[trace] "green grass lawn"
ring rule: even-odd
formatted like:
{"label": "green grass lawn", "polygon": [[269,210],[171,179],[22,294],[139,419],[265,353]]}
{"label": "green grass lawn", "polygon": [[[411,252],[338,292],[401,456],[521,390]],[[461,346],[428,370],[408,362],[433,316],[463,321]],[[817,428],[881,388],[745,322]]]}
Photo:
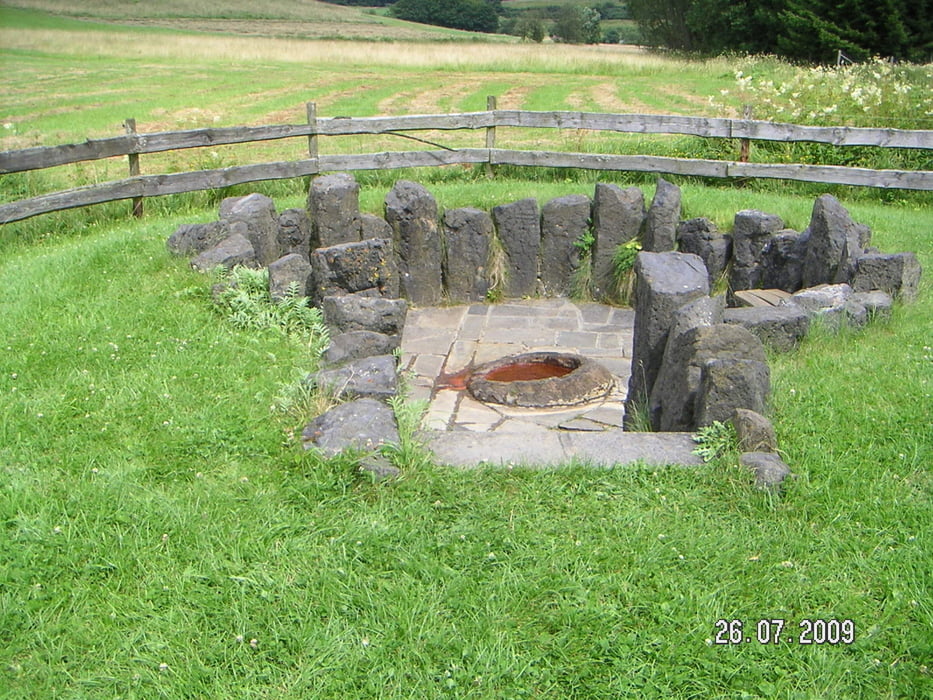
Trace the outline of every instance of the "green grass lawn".
{"label": "green grass lawn", "polygon": [[[797,476],[779,497],[757,492],[732,455],[698,469],[671,468],[456,470],[433,464],[415,449],[401,454],[402,479],[377,485],[357,474],[350,459],[323,460],[300,449],[296,436],[303,423],[285,409],[291,388],[316,362],[302,342],[233,328],[211,305],[209,280],[166,252],[165,240],[179,224],[214,219],[222,192],[149,200],[145,220],[130,220],[127,202],[50,215],[0,229],[0,698],[328,698],[332,697],[609,698],[921,698],[933,696],[933,400],[933,285],[925,278],[917,302],[896,307],[892,320],[834,336],[816,330],[796,353],[771,356],[773,391],[770,408],[784,456]],[[612,53],[504,54],[494,45],[398,45],[360,42],[345,67],[325,42],[241,41],[168,31],[130,56],[116,53],[154,30],[107,28],[113,40],[88,53],[85,27],[34,27],[37,15],[4,36],[1,103],[3,149],[118,134],[123,117],[162,128],[300,121],[305,99],[316,99],[325,115],[481,109],[487,93],[500,95],[500,106],[571,105],[600,108],[593,85],[615,84],[617,99],[691,113],[733,79],[728,62],[693,63],[646,57],[637,64]],[[471,169],[360,174],[362,209],[378,213],[396,177],[420,178],[446,208],[592,192],[594,174],[502,168],[494,181]],[[927,195],[834,191],[856,220],[873,227],[873,243],[886,252],[914,251],[927,271],[933,270],[933,212]],[[684,217],[707,216],[728,231],[735,212],[746,207],[777,213],[799,231],[809,221],[815,190],[772,183],[714,187],[683,179]],[[717,620],[736,620],[754,637],[758,620],[782,619],[796,638],[801,619],[854,621],[854,644],[716,645]],[[303,204],[306,182],[256,186],[274,197],[279,209]],[[17,175],[0,178],[2,197],[13,200],[46,182]],[[87,183],[110,176],[103,162],[63,176]],[[644,176],[606,175],[605,180],[654,190]],[[146,158],[142,167],[182,169],[190,162]],[[256,53],[230,63],[227,41]],[[588,134],[559,134],[553,138],[590,144]],[[198,48],[205,53],[187,62],[176,53]],[[651,93],[658,80],[671,86],[666,97]],[[234,158],[223,150],[205,160]]]}
{"label": "green grass lawn", "polygon": [[[9,248],[0,266],[0,513],[4,526],[0,551],[0,672],[7,697],[586,697],[825,697],[920,697],[931,691],[931,495],[931,306],[928,282],[918,303],[898,308],[892,321],[835,336],[816,333],[795,354],[774,356],[772,413],[786,459],[798,476],[779,499],[753,491],[749,475],[725,458],[702,469],[498,470],[459,471],[418,461],[395,483],[377,486],[357,476],[347,460],[321,461],[297,447],[294,421],[273,409],[286,386],[314,364],[304,347],[281,338],[236,331],[211,309],[208,280],[165,252],[164,240],[185,215],[127,223],[91,224],[85,232]],[[716,620],[776,619],[795,623],[806,618],[854,620],[854,645],[715,645]],[[931,212],[854,202],[853,216],[874,225],[876,243],[886,250],[915,249],[929,270]],[[695,215],[760,204],[797,225],[808,216],[805,198],[745,193],[685,185],[685,206]],[[586,191],[578,182],[546,185],[520,180],[497,183],[515,197]],[[468,187],[439,183],[432,187],[450,205],[472,198]],[[362,199],[373,202],[387,190],[370,186]]]}

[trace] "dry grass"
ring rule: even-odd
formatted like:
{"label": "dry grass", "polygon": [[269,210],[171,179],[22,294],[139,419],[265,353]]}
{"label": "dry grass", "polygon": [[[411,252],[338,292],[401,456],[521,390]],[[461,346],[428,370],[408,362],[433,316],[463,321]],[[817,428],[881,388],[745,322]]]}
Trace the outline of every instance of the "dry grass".
{"label": "dry grass", "polygon": [[593,73],[612,74],[634,71],[670,71],[672,60],[628,46],[582,46],[545,44],[457,43],[455,47],[446,42],[360,42],[348,50],[347,42],[338,40],[303,40],[282,38],[169,34],[145,37],[133,33],[91,29],[84,30],[12,29],[0,29],[0,44],[9,50],[54,51],[58,53],[86,56],[93,45],[95,55],[119,58],[143,57],[157,59],[264,61],[295,63],[333,64],[344,66],[375,66],[446,70],[470,69],[500,72]]}

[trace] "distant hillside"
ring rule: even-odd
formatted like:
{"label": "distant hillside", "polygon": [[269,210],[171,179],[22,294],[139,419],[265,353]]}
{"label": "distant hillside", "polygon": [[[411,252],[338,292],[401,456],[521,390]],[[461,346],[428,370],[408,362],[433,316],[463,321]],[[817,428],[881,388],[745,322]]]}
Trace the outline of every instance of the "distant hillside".
{"label": "distant hillside", "polygon": [[109,0],[0,0],[0,5],[67,17],[107,23],[154,26],[217,33],[257,36],[307,38],[335,38],[404,41],[473,38],[476,34],[408,22],[385,16],[384,11],[377,8],[343,6],[314,0],[227,0],[223,2],[207,3],[200,0],[162,0],[143,2],[116,2]]}

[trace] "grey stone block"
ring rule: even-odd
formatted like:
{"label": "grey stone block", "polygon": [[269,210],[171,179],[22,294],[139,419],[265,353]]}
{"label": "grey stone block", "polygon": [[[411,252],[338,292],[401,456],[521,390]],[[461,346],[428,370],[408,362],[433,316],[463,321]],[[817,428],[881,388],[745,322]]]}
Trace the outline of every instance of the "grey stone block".
{"label": "grey stone block", "polygon": [[707,268],[711,287],[723,272],[730,259],[732,250],[732,238],[719,231],[713,222],[705,218],[695,218],[679,223],[677,229],[677,238],[680,252],[698,255],[704,262]]}
{"label": "grey stone block", "polygon": [[726,309],[723,319],[725,323],[740,325],[754,334],[766,345],[776,350],[784,352],[794,350],[809,330],[810,317],[804,310],[794,305],[783,305],[781,306],[744,307]]}
{"label": "grey stone block", "polygon": [[855,271],[852,282],[853,289],[858,292],[867,292],[873,290],[881,290],[908,303],[916,299],[922,271],[919,261],[913,253],[884,254],[874,253],[859,256],[855,262]]}
{"label": "grey stone block", "polygon": [[302,433],[303,448],[308,449],[316,448],[329,457],[334,456],[346,450],[374,451],[383,445],[399,443],[399,435],[393,411],[383,403],[370,398],[363,398],[338,405],[307,424]]}
{"label": "grey stone block", "polygon": [[811,287],[822,284],[847,283],[851,280],[855,272],[857,258],[861,256],[870,242],[870,230],[867,226],[854,222],[845,208],[832,195],[822,195],[815,202],[807,231],[809,238],[803,266],[802,279],[802,287]]}
{"label": "grey stone block", "polygon": [[349,331],[366,330],[390,335],[402,335],[408,306],[404,299],[390,299],[375,297],[349,296],[332,296],[323,298],[321,306],[325,322],[334,335]]}
{"label": "grey stone block", "polygon": [[[668,431],[694,430],[700,423],[697,406],[702,387],[705,368],[712,361],[752,361],[766,366],[767,358],[761,342],[747,330],[738,326],[723,324],[695,327],[668,342],[662,365],[650,396],[649,416],[653,430]],[[744,404],[735,404],[725,418],[729,418],[736,407],[755,408]]]}
{"label": "grey stone block", "polygon": [[270,296],[274,299],[280,299],[285,298],[293,287],[297,290],[297,296],[308,296],[309,287],[311,280],[312,269],[307,259],[297,253],[291,253],[269,264],[268,268]]}
{"label": "grey stone block", "polygon": [[190,256],[196,255],[212,248],[221,242],[230,234],[225,221],[214,221],[209,223],[191,224],[184,224],[178,227],[168,239],[166,243],[167,248],[172,254]]}
{"label": "grey stone block", "polygon": [[196,256],[190,263],[193,268],[203,272],[209,271],[219,266],[229,269],[239,265],[250,267],[258,266],[254,248],[249,240],[241,234],[233,234],[213,247]]}
{"label": "grey stone block", "polygon": [[361,241],[361,221],[359,209],[359,186],[354,177],[346,172],[315,177],[312,181],[308,198],[308,209],[312,224],[311,249]]}
{"label": "grey stone block", "polygon": [[674,252],[656,253],[642,251],[637,255],[635,266],[636,279],[635,300],[635,312],[632,370],[626,401],[626,420],[631,421],[633,416],[643,407],[647,407],[653,386],[663,360],[665,348],[676,310],[688,302],[708,294],[709,286],[706,267],[698,256]]}
{"label": "grey stone block", "polygon": [[549,297],[566,296],[571,293],[571,279],[580,266],[581,251],[577,243],[589,230],[591,215],[591,201],[586,195],[568,195],[550,200],[543,206],[541,220],[540,277],[544,294]]}
{"label": "grey stone block", "polygon": [[385,199],[385,218],[392,230],[398,264],[400,287],[403,296],[416,305],[436,305],[442,300],[442,270],[441,243],[438,222],[438,208],[434,198],[421,184],[403,180],[396,183]]}
{"label": "grey stone block", "polygon": [[702,368],[699,388],[697,392],[695,409],[696,427],[708,426],[715,421],[728,421],[738,407],[761,413],[765,412],[768,397],[770,393],[770,370],[766,361],[718,357],[705,363]]}
{"label": "grey stone block", "polygon": [[680,219],[682,194],[678,187],[662,178],[658,178],[655,194],[648,209],[642,233],[643,250],[651,252],[662,252],[674,250],[676,242],[676,230]]}
{"label": "grey stone block", "polygon": [[227,222],[230,231],[242,234],[249,240],[254,249],[256,257],[260,264],[267,265],[281,256],[279,249],[279,225],[274,203],[268,196],[254,193],[243,197],[228,198],[223,201],[220,208],[221,218]]}
{"label": "grey stone block", "polygon": [[311,222],[307,210],[294,208],[285,210],[279,215],[278,224],[278,247],[282,256],[294,253],[301,255],[307,262],[310,252]]}
{"label": "grey stone block", "polygon": [[348,396],[384,400],[396,395],[398,388],[398,377],[395,357],[390,354],[358,359],[336,368],[321,370],[309,376],[314,385],[337,398]]}
{"label": "grey stone block", "polygon": [[779,289],[792,293],[801,289],[803,263],[806,250],[807,238],[791,230],[785,230],[775,233],[762,251],[761,262],[760,287],[767,289]]}
{"label": "grey stone block", "polygon": [[332,337],[328,348],[325,352],[322,359],[328,365],[337,365],[366,357],[391,354],[400,345],[400,338],[397,334],[391,336],[368,330],[357,330],[340,333]]}
{"label": "grey stone block", "polygon": [[360,293],[391,298],[397,297],[399,292],[398,276],[391,241],[387,239],[372,239],[364,241],[341,244],[315,250],[311,253],[312,283],[310,294],[315,304],[319,304],[324,297]]}
{"label": "grey stone block", "polygon": [[750,452],[741,455],[740,460],[742,465],[751,469],[755,476],[755,486],[762,490],[778,490],[786,478],[793,476],[788,465],[776,454],[768,452]]}
{"label": "grey stone block", "polygon": [[483,301],[490,285],[487,279],[487,265],[494,228],[491,216],[487,212],[473,208],[449,209],[444,216],[444,232],[446,245],[444,255],[443,275],[448,298],[454,302]]}
{"label": "grey stone block", "polygon": [[597,183],[592,208],[594,244],[592,256],[593,272],[593,292],[597,299],[612,299],[615,287],[614,255],[618,246],[638,237],[647,214],[643,192],[637,186],[623,189],[613,184]]}
{"label": "grey stone block", "polygon": [[769,419],[757,412],[737,407],[731,419],[732,424],[735,428],[740,450],[744,453],[751,452],[768,452],[772,453],[777,451],[777,439],[774,427]]}
{"label": "grey stone block", "polygon": [[538,269],[538,256],[541,240],[540,220],[537,201],[534,197],[494,207],[492,213],[498,236],[505,253],[507,266],[507,277],[505,291],[506,297],[517,298],[534,295],[537,289]]}
{"label": "grey stone block", "polygon": [[384,238],[392,238],[392,228],[384,218],[371,214],[365,213],[360,214],[361,232],[361,240]]}

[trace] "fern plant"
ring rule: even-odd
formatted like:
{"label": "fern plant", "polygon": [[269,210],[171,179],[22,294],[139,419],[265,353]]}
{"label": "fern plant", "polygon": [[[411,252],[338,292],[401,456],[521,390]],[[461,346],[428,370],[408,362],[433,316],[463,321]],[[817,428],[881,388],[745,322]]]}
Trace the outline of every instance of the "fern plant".
{"label": "fern plant", "polygon": [[329,334],[320,310],[309,305],[309,298],[300,295],[297,283],[292,282],[283,298],[275,300],[269,293],[268,269],[253,269],[237,265],[233,269],[218,271],[219,284],[215,285],[214,298],[215,305],[235,327],[248,330],[277,332],[289,338],[306,343],[313,357],[318,358],[329,345]]}

